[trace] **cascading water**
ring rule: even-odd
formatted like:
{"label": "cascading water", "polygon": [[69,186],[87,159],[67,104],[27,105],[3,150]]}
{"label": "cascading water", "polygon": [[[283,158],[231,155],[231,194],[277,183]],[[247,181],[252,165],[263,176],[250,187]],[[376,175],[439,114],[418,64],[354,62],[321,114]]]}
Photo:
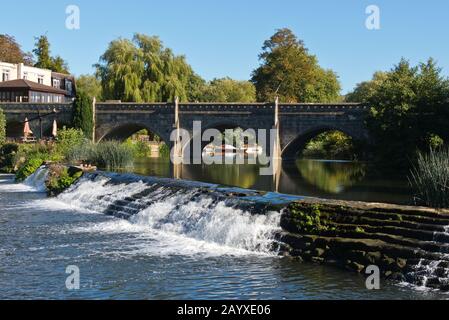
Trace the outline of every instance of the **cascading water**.
{"label": "cascading water", "polygon": [[[429,287],[435,287],[439,288],[444,287],[449,287],[449,253],[446,251],[438,253],[439,257],[432,260],[424,258],[419,259],[413,267],[413,270],[406,274],[407,282],[403,282],[406,285],[412,284],[420,290],[428,290]],[[449,226],[443,226],[443,231],[433,232],[433,242],[438,243],[448,243],[449,235]]]}
{"label": "cascading water", "polygon": [[[224,254],[238,255],[252,253],[275,254],[288,248],[288,242],[284,244],[279,236],[284,232],[281,227],[281,208],[294,199],[286,195],[268,193],[264,194],[256,191],[221,187],[211,184],[179,180],[100,172],[86,174],[76,183],[56,198],[56,202],[76,208],[125,219],[113,219],[97,224],[82,225],[67,232],[96,234],[101,233],[131,235],[144,239],[141,246],[132,241],[127,245],[121,242],[119,252],[114,254],[133,254],[137,252],[163,255],[167,253],[174,254],[196,253],[209,255]],[[409,261],[411,267],[404,274],[405,283],[429,288],[449,286],[449,259],[447,246],[441,245],[441,252],[431,250],[424,255],[418,255]],[[25,183],[39,190],[44,190],[47,173],[46,168],[40,168],[35,174],[29,177]],[[434,227],[433,244],[445,243],[449,241],[448,228],[441,221]],[[53,207],[55,199],[49,199]]]}
{"label": "cascading water", "polygon": [[48,174],[48,169],[46,166],[42,166],[35,171],[35,172],[25,179],[24,184],[34,189],[39,192],[45,192],[47,189],[45,184]]}
{"label": "cascading water", "polygon": [[280,213],[275,211],[269,211],[262,215],[258,214],[252,214],[243,208],[239,208],[239,203],[227,201],[225,197],[218,197],[198,187],[186,188],[180,186],[172,181],[164,180],[143,181],[138,179],[127,180],[122,177],[92,174],[84,176],[81,180],[57,198],[59,200],[72,206],[127,219],[131,224],[165,233],[233,248],[266,253],[273,251],[274,237],[275,233],[280,230]]}

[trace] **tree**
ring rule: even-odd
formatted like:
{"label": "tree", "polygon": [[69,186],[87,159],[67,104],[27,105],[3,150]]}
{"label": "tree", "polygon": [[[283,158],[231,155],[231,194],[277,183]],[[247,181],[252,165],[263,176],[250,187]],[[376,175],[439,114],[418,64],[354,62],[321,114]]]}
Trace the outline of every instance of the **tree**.
{"label": "tree", "polygon": [[68,74],[70,73],[69,70],[67,62],[62,58],[59,56],[55,56],[57,57],[52,58],[52,67],[50,68],[52,71],[61,73]]}
{"label": "tree", "polygon": [[94,97],[98,100],[102,100],[102,89],[100,81],[94,76],[92,75],[81,75],[76,79],[77,91],[83,92],[89,96],[90,98],[94,98]]}
{"label": "tree", "polygon": [[46,35],[41,36],[36,38],[35,49],[33,49],[33,52],[36,56],[37,60],[34,66],[38,68],[48,69],[56,72],[65,73],[69,73],[67,62],[63,60],[60,56],[52,57],[50,53],[50,44]]}
{"label": "tree", "polygon": [[92,101],[88,94],[83,91],[77,91],[77,92],[74,104],[73,117],[73,125],[76,129],[80,129],[84,133],[85,137],[90,139],[92,137],[93,129],[93,118]]}
{"label": "tree", "polygon": [[6,119],[2,109],[0,107],[0,146],[4,144],[6,140]]}
{"label": "tree", "polygon": [[29,53],[24,53],[21,49],[20,45],[16,42],[15,38],[6,34],[0,34],[0,61],[16,64],[23,63],[27,65],[32,65],[33,63],[32,55]]}
{"label": "tree", "polygon": [[188,101],[195,102],[205,101],[204,100],[204,95],[205,91],[207,88],[207,84],[205,80],[195,73],[193,72],[189,79],[187,86],[188,97]]}
{"label": "tree", "polygon": [[302,41],[297,39],[291,30],[284,28],[277,31],[269,40],[265,41],[259,58],[262,62],[258,69],[253,71],[251,80],[256,87],[257,97],[258,101],[273,101],[277,94],[282,101],[289,102],[331,102],[339,100],[340,85],[336,75],[333,71],[323,69],[318,65],[317,58],[313,55],[309,54]]}
{"label": "tree", "polygon": [[372,80],[359,83],[356,87],[353,92],[347,94],[345,98],[346,102],[357,102],[364,103],[368,101],[377,91],[382,83],[387,77],[387,73],[383,72],[375,72],[373,76]]}
{"label": "tree", "polygon": [[352,138],[340,131],[328,131],[320,134],[308,142],[302,154],[305,157],[325,159],[354,160],[357,156],[357,150]]}
{"label": "tree", "polygon": [[437,140],[439,144],[449,142],[449,83],[449,79],[442,76],[440,70],[433,59],[429,59],[426,63],[421,63],[413,68],[408,61],[403,59],[392,70],[380,76],[375,76],[373,81],[359,85],[355,91],[359,95],[357,99],[366,103],[372,107],[367,123],[374,141],[374,151],[380,162],[387,163],[389,167],[406,169],[416,155],[416,150],[428,150]]}
{"label": "tree", "polygon": [[243,103],[256,101],[256,91],[254,86],[251,82],[247,81],[239,81],[228,78],[224,78],[220,79],[215,79],[210,82],[204,89],[203,95],[201,100],[207,102],[243,102]]}
{"label": "tree", "polygon": [[168,48],[164,48],[163,44],[159,38],[136,33],[132,40],[124,39],[118,39],[111,42],[105,53],[101,56],[100,61],[96,66],[97,70],[96,74],[101,81],[104,98],[132,102],[142,102],[171,101],[177,96],[183,101],[198,97],[203,82],[187,63],[184,56],[177,56]]}

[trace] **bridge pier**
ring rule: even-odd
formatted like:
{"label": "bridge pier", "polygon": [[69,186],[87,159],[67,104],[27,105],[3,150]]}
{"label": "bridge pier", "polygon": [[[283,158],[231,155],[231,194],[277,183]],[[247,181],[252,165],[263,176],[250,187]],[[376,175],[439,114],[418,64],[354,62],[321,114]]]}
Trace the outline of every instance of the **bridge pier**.
{"label": "bridge pier", "polygon": [[174,103],[175,105],[174,110],[174,122],[173,127],[176,131],[176,138],[174,142],[173,143],[173,153],[172,162],[176,165],[182,162],[183,156],[183,148],[182,144],[180,131],[181,127],[180,128],[179,109],[179,99],[180,98],[176,97]]}

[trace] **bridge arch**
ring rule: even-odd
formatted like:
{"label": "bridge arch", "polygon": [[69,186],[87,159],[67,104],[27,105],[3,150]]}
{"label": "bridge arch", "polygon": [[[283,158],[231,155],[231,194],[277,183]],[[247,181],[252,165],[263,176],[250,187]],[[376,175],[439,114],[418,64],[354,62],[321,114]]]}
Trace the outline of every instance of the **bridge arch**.
{"label": "bridge arch", "polygon": [[[203,149],[212,141],[202,141],[202,137],[205,131],[209,129],[216,129],[223,133],[228,129],[234,129],[240,128],[244,131],[248,130],[248,125],[240,123],[236,121],[231,121],[224,119],[225,120],[220,120],[212,122],[209,122],[206,126],[202,126],[200,134],[192,131],[194,130],[188,130],[190,134],[190,139],[182,144],[182,151],[183,157],[188,157],[193,160],[193,142],[197,139],[197,141],[201,141],[201,151],[205,150]],[[256,135],[257,138],[257,132]]]}
{"label": "bridge arch", "polygon": [[286,142],[284,142],[284,146],[281,151],[281,156],[283,160],[294,160],[298,157],[299,153],[304,150],[309,141],[321,134],[325,132],[338,131],[343,133],[351,138],[355,141],[361,141],[366,139],[366,137],[362,135],[357,131],[350,130],[334,126],[320,126],[308,130],[304,132],[300,133],[293,138]]}
{"label": "bridge arch", "polygon": [[120,123],[112,126],[110,125],[101,126],[96,128],[96,141],[98,142],[106,140],[114,140],[123,141],[141,130],[145,129],[149,132],[160,137],[166,144],[170,144],[170,137],[166,137],[157,130],[150,126],[146,123],[132,122],[126,122],[124,123]]}

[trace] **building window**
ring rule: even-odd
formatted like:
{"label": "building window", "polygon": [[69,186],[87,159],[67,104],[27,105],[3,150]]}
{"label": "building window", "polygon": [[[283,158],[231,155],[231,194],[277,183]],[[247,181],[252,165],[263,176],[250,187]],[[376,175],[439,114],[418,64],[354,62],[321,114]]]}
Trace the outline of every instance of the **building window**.
{"label": "building window", "polygon": [[38,77],[38,83],[40,84],[44,84],[44,76],[40,75]]}
{"label": "building window", "polygon": [[9,70],[3,70],[2,75],[2,80],[3,82],[8,81],[9,81],[10,77]]}
{"label": "building window", "polygon": [[28,76],[28,74],[29,73],[25,72],[23,74],[23,79],[26,80],[27,80]]}
{"label": "building window", "polygon": [[53,87],[58,88],[60,88],[60,79],[53,79]]}
{"label": "building window", "polygon": [[72,82],[68,80],[66,80],[66,91],[68,91],[71,95],[72,91]]}

